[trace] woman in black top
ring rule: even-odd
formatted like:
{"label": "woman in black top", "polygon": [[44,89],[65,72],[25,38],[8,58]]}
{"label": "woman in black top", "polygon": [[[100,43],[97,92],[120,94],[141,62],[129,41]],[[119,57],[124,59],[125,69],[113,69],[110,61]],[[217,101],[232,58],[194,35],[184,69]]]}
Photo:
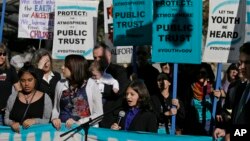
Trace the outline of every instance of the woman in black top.
{"label": "woman in black top", "polygon": [[48,123],[49,121],[52,110],[52,104],[50,99],[48,95],[36,89],[37,79],[34,67],[29,64],[26,63],[23,68],[19,69],[18,75],[20,79],[20,83],[22,88],[22,90],[17,93],[13,93],[9,98],[7,104],[6,113],[4,118],[5,124],[9,126],[16,132],[20,132],[20,125],[24,126],[23,127],[23,128],[27,128],[34,124],[37,124]]}
{"label": "woman in black top", "polygon": [[16,71],[14,67],[10,65],[8,58],[8,51],[5,45],[4,44],[0,44],[0,93],[0,125],[3,125],[3,119],[7,102],[8,99],[11,94],[12,90],[12,86],[14,86],[15,90],[18,91],[21,89],[19,84],[18,81],[18,77]]}
{"label": "woman in black top", "polygon": [[143,81],[141,80],[133,80],[129,85],[126,91],[126,111],[125,118],[122,118],[120,126],[119,123],[114,123],[111,127],[111,129],[118,130],[123,129],[121,130],[134,131],[153,132],[157,132],[158,128],[157,118],[155,114],[152,111],[150,96],[146,87]]}

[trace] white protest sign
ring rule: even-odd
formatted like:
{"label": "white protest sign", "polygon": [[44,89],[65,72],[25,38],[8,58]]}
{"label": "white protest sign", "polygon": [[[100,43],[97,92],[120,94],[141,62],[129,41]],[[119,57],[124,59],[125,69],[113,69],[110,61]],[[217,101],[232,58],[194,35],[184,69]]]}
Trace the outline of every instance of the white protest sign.
{"label": "white protest sign", "polygon": [[104,24],[105,40],[105,44],[106,44],[110,47],[112,55],[112,62],[117,63],[131,63],[133,50],[133,46],[119,46],[115,47],[113,44],[113,19],[112,15],[113,7],[113,1],[111,0],[105,0],[104,3]]}
{"label": "white protest sign", "polygon": [[76,54],[84,56],[87,59],[93,59],[93,55],[92,53],[93,49],[96,39],[96,26],[95,22],[97,18],[98,7],[99,1],[90,1],[68,0],[59,0],[61,1],[56,1],[55,6],[55,24],[53,46],[52,57],[55,59],[64,59],[67,55],[72,54]]}
{"label": "white protest sign", "polygon": [[19,9],[18,31],[18,37],[21,38],[44,39],[53,39],[53,35],[54,17],[54,0],[20,0]]}

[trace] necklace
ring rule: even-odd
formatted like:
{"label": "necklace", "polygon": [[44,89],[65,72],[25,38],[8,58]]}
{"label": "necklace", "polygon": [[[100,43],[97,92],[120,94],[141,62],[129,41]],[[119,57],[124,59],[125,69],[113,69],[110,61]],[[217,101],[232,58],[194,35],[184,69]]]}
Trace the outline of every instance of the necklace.
{"label": "necklace", "polygon": [[[35,96],[36,91],[34,91],[33,94],[29,94],[28,96],[26,95],[24,95],[24,97],[26,104],[32,103],[30,102],[32,101],[34,94]],[[32,97],[29,102],[29,99],[32,95]]]}

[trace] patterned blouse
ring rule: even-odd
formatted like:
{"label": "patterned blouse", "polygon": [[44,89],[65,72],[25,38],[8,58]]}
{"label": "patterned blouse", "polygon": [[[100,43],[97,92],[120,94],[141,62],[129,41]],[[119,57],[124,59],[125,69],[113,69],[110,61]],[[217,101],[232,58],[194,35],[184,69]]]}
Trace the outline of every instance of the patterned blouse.
{"label": "patterned blouse", "polygon": [[66,122],[69,118],[71,118],[76,121],[77,121],[82,118],[91,116],[90,115],[90,111],[88,102],[88,98],[86,92],[86,84],[79,89],[75,89],[77,90],[73,91],[69,89],[63,91],[62,94],[60,101],[60,113],[59,118],[60,118],[62,122]]}

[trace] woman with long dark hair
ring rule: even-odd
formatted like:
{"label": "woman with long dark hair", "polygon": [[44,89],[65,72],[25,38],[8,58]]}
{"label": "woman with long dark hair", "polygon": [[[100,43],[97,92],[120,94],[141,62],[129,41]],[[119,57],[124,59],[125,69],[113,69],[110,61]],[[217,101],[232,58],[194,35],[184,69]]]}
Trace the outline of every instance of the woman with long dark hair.
{"label": "woman with long dark hair", "polygon": [[62,122],[66,123],[66,127],[71,128],[72,124],[77,123],[81,124],[85,122],[89,121],[90,118],[93,119],[103,114],[102,104],[102,100],[100,92],[96,83],[92,78],[88,78],[88,63],[86,59],[82,56],[78,55],[69,55],[66,56],[64,65],[62,67],[62,71],[63,75],[66,79],[58,82],[56,88],[55,92],[55,96],[54,107],[52,113],[52,122],[56,129],[60,129]]}

